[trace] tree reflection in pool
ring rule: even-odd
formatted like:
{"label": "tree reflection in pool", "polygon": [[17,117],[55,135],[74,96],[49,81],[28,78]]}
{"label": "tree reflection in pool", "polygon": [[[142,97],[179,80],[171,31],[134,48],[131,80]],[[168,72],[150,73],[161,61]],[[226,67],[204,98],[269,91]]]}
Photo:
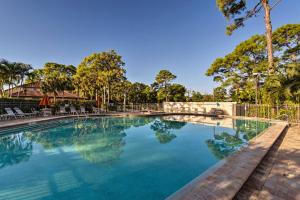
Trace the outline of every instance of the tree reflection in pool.
{"label": "tree reflection in pool", "polygon": [[264,122],[255,121],[237,120],[236,119],[236,123],[234,129],[233,127],[234,133],[235,134],[231,134],[222,130],[220,133],[217,133],[215,127],[213,127],[214,131],[213,132],[213,138],[211,139],[206,140],[206,142],[208,146],[216,157],[222,159],[230,155],[237,150],[243,146],[245,146],[248,142],[250,140],[256,136],[269,126],[269,124]]}
{"label": "tree reflection in pool", "polygon": [[28,161],[32,153],[33,146],[32,145],[32,141],[26,139],[23,134],[17,134],[15,135],[9,135],[0,137],[0,169],[7,166],[17,164],[23,161]]}
{"label": "tree reflection in pool", "polygon": [[62,146],[73,146],[76,151],[85,159],[93,163],[111,163],[118,159],[122,152],[122,148],[125,144],[125,140],[124,138],[126,135],[125,130],[132,126],[136,127],[143,126],[153,121],[155,118],[124,118],[118,117],[116,118],[106,117],[96,118],[90,120],[74,120],[70,126],[64,126],[40,132],[31,131],[25,132],[25,136],[32,141],[42,144],[45,149],[50,149]]}

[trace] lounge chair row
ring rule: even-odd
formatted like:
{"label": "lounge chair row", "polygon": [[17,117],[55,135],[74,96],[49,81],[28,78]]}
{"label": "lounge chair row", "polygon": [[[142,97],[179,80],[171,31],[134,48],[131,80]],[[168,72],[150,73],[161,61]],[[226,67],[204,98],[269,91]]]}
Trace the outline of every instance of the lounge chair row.
{"label": "lounge chair row", "polygon": [[[70,106],[70,112],[68,112],[66,111],[66,107],[64,106],[60,106],[59,112],[56,114],[74,114],[72,115],[86,114],[89,112],[87,111],[86,111],[85,107],[81,106],[80,105],[80,110],[75,110],[77,109],[73,106]],[[102,110],[98,108],[94,107],[93,108],[92,112],[95,114],[98,114],[102,112]]]}
{"label": "lounge chair row", "polygon": [[0,119],[14,119],[28,117],[34,117],[39,115],[39,112],[38,111],[34,111],[30,113],[25,113],[20,109],[17,107],[12,108],[14,109],[8,108],[3,109],[5,110],[6,114],[0,115]]}
{"label": "lounge chair row", "polygon": [[[6,113],[7,114],[4,114],[0,115],[0,120],[15,119],[23,118],[28,117],[35,117],[40,115],[45,116],[51,115],[51,110],[49,109],[42,109],[41,112],[33,110],[32,111],[31,113],[27,113],[23,112],[20,108],[16,107],[12,108],[6,108],[4,109]],[[59,110],[56,114],[61,115],[71,114],[73,115],[86,114],[89,112],[87,111],[86,111],[85,107],[81,106],[80,105],[80,110],[75,110],[77,109],[73,106],[70,106],[70,112],[67,112],[65,106],[61,106],[60,105]],[[101,109],[94,107],[93,106],[93,110],[92,110],[94,114],[99,114],[103,111]]]}

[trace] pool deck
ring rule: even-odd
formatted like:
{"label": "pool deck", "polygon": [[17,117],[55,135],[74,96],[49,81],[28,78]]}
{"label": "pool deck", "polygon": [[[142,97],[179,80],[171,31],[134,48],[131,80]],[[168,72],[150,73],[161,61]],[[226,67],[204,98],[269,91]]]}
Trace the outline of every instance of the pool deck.
{"label": "pool deck", "polygon": [[[279,199],[300,199],[300,126],[290,127],[286,133],[287,127],[287,123],[281,122],[276,122],[262,134],[252,140],[248,146],[218,164],[205,173],[201,175],[184,187],[172,195],[168,199],[174,200],[181,199],[186,200],[242,199]],[[86,115],[68,115],[64,116],[59,116],[43,117],[5,121],[0,121],[0,129],[10,127],[31,123],[59,119],[79,117],[86,117]],[[168,113],[144,113],[129,112],[125,113],[107,113],[91,115],[87,116],[143,116],[166,115]]]}
{"label": "pool deck", "polygon": [[287,132],[281,136],[271,149],[263,160],[258,166],[247,181],[243,186],[234,199],[242,200],[246,199],[257,200],[263,199],[268,200],[274,199],[279,200],[287,199],[292,200],[300,199],[300,125],[296,125],[289,128]]}

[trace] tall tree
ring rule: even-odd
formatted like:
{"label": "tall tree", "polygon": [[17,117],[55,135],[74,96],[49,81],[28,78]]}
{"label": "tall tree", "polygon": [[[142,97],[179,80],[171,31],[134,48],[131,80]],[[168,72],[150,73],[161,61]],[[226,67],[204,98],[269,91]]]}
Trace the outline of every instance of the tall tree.
{"label": "tall tree", "polygon": [[7,60],[3,59],[1,59],[0,62],[0,97],[3,97],[4,93],[4,86],[8,81],[8,74],[10,66],[10,64]]}
{"label": "tall tree", "polygon": [[216,0],[217,5],[220,10],[223,14],[230,22],[229,26],[227,26],[227,34],[231,35],[234,30],[245,25],[245,21],[250,18],[255,17],[264,8],[264,13],[266,33],[267,49],[268,54],[269,72],[273,72],[274,70],[273,52],[272,41],[272,28],[270,12],[271,11],[270,0],[256,0],[255,4],[249,0]]}
{"label": "tall tree", "polygon": [[273,34],[274,37],[273,42],[276,58],[275,60],[277,67],[273,74],[268,76],[268,68],[267,55],[264,49],[266,41],[264,35],[256,35],[238,45],[234,50],[234,51],[222,58],[217,58],[206,72],[206,75],[214,77],[214,81],[219,82],[222,87],[229,89],[232,99],[239,102],[247,102],[254,103],[256,94],[257,94],[261,102],[274,104],[289,100],[294,101],[298,98],[297,94],[299,89],[299,84],[297,84],[299,78],[300,58],[300,24],[289,24],[276,29]]}
{"label": "tall tree", "polygon": [[172,84],[170,87],[170,100],[176,102],[184,102],[186,101],[186,97],[185,95],[187,90],[186,89],[183,85],[179,84]]}
{"label": "tall tree", "polygon": [[126,64],[122,61],[122,57],[113,50],[105,52],[95,53],[90,55],[83,59],[83,60],[78,67],[77,73],[74,78],[77,83],[79,83],[81,91],[86,95],[92,98],[96,97],[96,99],[100,98],[102,92],[102,100],[103,106],[110,103],[112,86],[114,83],[123,81],[125,78],[125,69],[122,67]]}
{"label": "tall tree", "polygon": [[168,101],[169,93],[170,82],[176,78],[176,75],[172,74],[170,71],[166,70],[161,70],[156,76],[155,81],[159,86],[161,88],[161,92],[165,95],[165,99],[166,103]]}
{"label": "tall tree", "polygon": [[265,50],[265,37],[258,35],[256,35],[243,42],[236,47],[233,52],[227,55],[223,58],[217,58],[212,64],[208,70],[207,69],[206,75],[210,76],[214,76],[214,81],[219,82],[223,88],[231,87],[231,88],[234,93],[231,93],[238,98],[234,100],[238,101],[243,99],[247,101],[251,101],[253,93],[255,89],[254,83],[255,83],[258,77],[262,82],[267,73],[267,62]]}
{"label": "tall tree", "polygon": [[[16,82],[15,86],[19,85],[20,84],[21,89],[22,87],[26,77],[29,76],[31,70],[33,69],[31,65],[22,63],[15,63],[16,74],[15,78],[17,82]],[[19,98],[20,90],[20,89],[18,89],[18,96]]]}
{"label": "tall tree", "polygon": [[143,92],[145,93],[146,97],[146,99],[147,103],[157,103],[157,90],[152,86],[154,85],[147,85]]}
{"label": "tall tree", "polygon": [[63,92],[63,96],[65,90],[72,90],[73,88],[72,81],[72,77],[75,73],[76,72],[76,68],[74,66],[70,65],[68,66],[63,64],[51,63],[46,63],[43,70],[44,78],[42,82],[42,89],[45,93],[49,92],[53,93],[54,97],[54,101],[56,101],[56,98],[58,94],[58,92]]}
{"label": "tall tree", "polygon": [[131,85],[131,89],[129,93],[129,98],[130,102],[135,103],[146,103],[147,101],[147,95],[145,91],[147,87],[147,85],[142,83],[136,82]]}
{"label": "tall tree", "polygon": [[16,86],[21,85],[21,87],[22,87],[25,77],[27,76],[32,68],[31,65],[22,63],[20,62],[10,62],[4,59],[3,59],[1,60],[0,61],[0,73],[1,79],[0,83],[1,89],[1,95],[3,95],[3,87],[4,85],[8,85],[9,97],[11,97],[12,93],[12,86]]}
{"label": "tall tree", "polygon": [[39,82],[41,82],[43,79],[44,74],[43,69],[34,69],[34,70],[30,72],[27,76],[27,80],[26,78],[25,83],[29,84]]}

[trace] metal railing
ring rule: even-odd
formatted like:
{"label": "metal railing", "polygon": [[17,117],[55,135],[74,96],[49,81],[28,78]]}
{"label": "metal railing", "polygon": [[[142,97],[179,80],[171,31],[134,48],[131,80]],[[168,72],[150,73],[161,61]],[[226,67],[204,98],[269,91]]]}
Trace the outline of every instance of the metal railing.
{"label": "metal railing", "polygon": [[288,105],[268,105],[262,104],[258,105],[254,104],[237,104],[235,108],[236,110],[236,115],[239,116],[254,117],[270,119],[277,119],[287,121],[294,123],[300,123],[300,104]]}

